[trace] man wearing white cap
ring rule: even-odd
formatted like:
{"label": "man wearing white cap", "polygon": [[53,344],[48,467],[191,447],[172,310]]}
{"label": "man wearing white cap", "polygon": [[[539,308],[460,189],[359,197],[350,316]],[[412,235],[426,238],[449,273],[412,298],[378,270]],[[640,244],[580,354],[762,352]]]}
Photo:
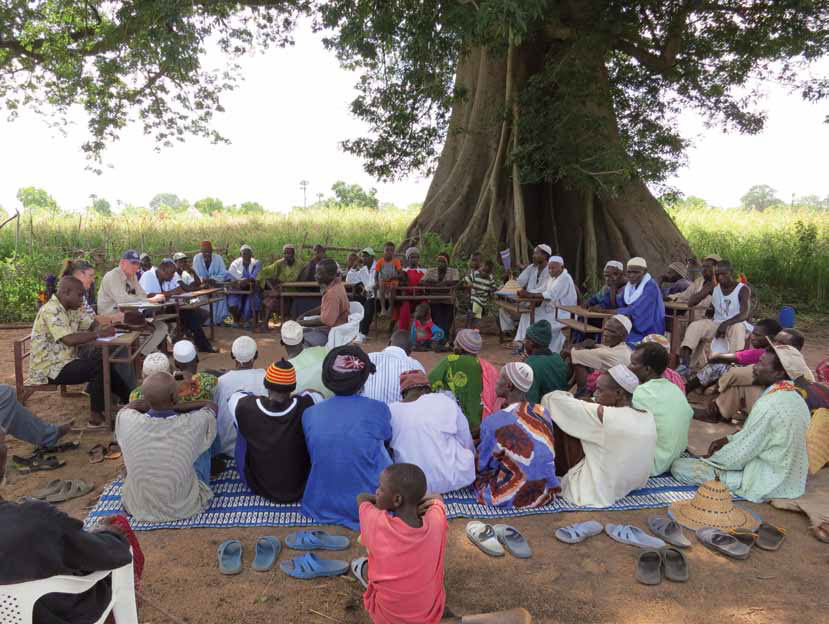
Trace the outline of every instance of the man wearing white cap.
{"label": "man wearing white cap", "polygon": [[496,395],[504,400],[505,407],[489,415],[481,424],[478,452],[478,479],[475,483],[479,503],[503,507],[536,507],[550,503],[560,489],[555,472],[555,460],[553,428],[549,413],[539,404],[532,404],[527,401],[527,393],[533,384],[533,369],[525,363],[511,362],[503,366],[496,385]]}
{"label": "man wearing white cap", "polygon": [[578,294],[572,277],[564,266],[564,261],[561,256],[553,255],[548,262],[548,272],[551,278],[548,288],[542,293],[543,301],[541,308],[552,306],[555,321],[551,321],[552,337],[549,348],[553,352],[559,353],[566,340],[561,332],[564,326],[558,319],[568,319],[572,316],[568,311],[559,309],[560,306],[574,306],[578,304]]}
{"label": "man wearing white cap", "polygon": [[642,257],[635,257],[627,262],[627,276],[628,282],[624,290],[624,296],[625,306],[617,309],[617,313],[631,318],[632,328],[628,335],[627,342],[632,347],[639,343],[644,337],[650,334],[665,334],[665,309],[661,291],[647,270],[647,262]]}
{"label": "man wearing white cap", "polygon": [[304,328],[295,321],[284,321],[281,328],[281,343],[287,353],[286,358],[293,366],[296,372],[296,393],[312,390],[317,392],[325,398],[330,398],[334,394],[322,382],[322,365],[328,350],[324,346],[304,347]]}
{"label": "man wearing white cap", "polygon": [[601,345],[590,341],[575,344],[570,352],[570,358],[578,390],[576,396],[581,396],[588,391],[587,386],[588,375],[592,371],[606,371],[613,366],[620,365],[627,366],[630,361],[631,349],[626,340],[628,335],[632,328],[631,320],[626,316],[618,314],[607,320],[603,329]]}
{"label": "man wearing white cap", "polygon": [[799,351],[788,345],[772,345],[772,350],[762,356],[760,362],[754,365],[755,382],[768,388],[755,404],[742,430],[712,443],[707,457],[698,459],[680,458],[673,462],[671,472],[676,479],[684,483],[699,484],[717,477],[735,494],[753,502],[759,503],[771,498],[797,498],[804,494],[809,465],[806,443],[806,435],[810,422],[809,407],[794,382],[806,375],[809,369]]}
{"label": "man wearing white cap", "polygon": [[213,394],[213,401],[217,404],[218,410],[217,418],[218,424],[218,433],[223,454],[234,456],[237,432],[234,422],[233,414],[229,407],[228,402],[232,395],[239,391],[259,396],[267,396],[267,391],[264,385],[265,369],[259,368],[253,368],[258,357],[258,348],[254,339],[248,336],[240,336],[232,342],[231,352],[236,368],[220,376]]}
{"label": "man wearing white cap", "polygon": [[655,420],[649,412],[631,407],[632,395],[639,383],[638,378],[625,366],[620,364],[612,367],[599,377],[594,402],[580,400],[563,391],[556,391],[545,396],[542,401],[557,427],[556,436],[557,448],[560,437],[571,438],[560,442],[563,447],[572,448],[573,443],[581,445],[582,457],[569,466],[561,481],[562,495],[566,500],[581,506],[608,507],[634,490],[644,486],[650,475],[657,435]]}
{"label": "man wearing white cap", "polygon": [[182,287],[186,290],[198,290],[201,286],[201,281],[195,273],[190,270],[190,262],[188,256],[184,253],[180,252],[176,252],[172,258],[176,266],[176,273]]}
{"label": "man wearing white cap", "polygon": [[232,281],[231,290],[249,291],[250,294],[243,294],[235,293],[227,295],[227,302],[235,324],[254,318],[261,305],[261,299],[257,285],[257,277],[262,267],[260,261],[253,257],[252,249],[249,245],[245,244],[240,247],[240,257],[231,262],[227,272],[229,277]]}
{"label": "man wearing white cap", "polygon": [[[552,325],[555,321],[555,309],[550,303],[544,300],[542,294],[550,288],[552,278],[547,268],[552,252],[551,248],[545,244],[539,244],[534,250],[531,264],[522,271],[517,280],[520,287],[518,295],[522,297],[534,296],[540,303],[535,312],[535,321],[547,319]],[[519,353],[526,335],[526,331],[530,324],[530,313],[525,311],[521,316],[514,340],[514,346]],[[501,329],[506,332],[511,332],[514,326],[514,322],[510,314],[500,308],[499,317]]]}
{"label": "man wearing white cap", "polygon": [[181,340],[174,343],[173,354],[174,365],[176,370],[176,380],[180,379],[179,399],[189,401],[213,401],[213,393],[218,382],[217,377],[212,374],[198,371],[199,360],[197,351],[193,343],[188,340]]}
{"label": "man wearing white cap", "polygon": [[587,300],[587,307],[592,310],[614,310],[625,306],[625,300],[624,293],[627,282],[625,275],[625,268],[623,264],[617,260],[608,260],[604,267],[604,285],[601,290]]}

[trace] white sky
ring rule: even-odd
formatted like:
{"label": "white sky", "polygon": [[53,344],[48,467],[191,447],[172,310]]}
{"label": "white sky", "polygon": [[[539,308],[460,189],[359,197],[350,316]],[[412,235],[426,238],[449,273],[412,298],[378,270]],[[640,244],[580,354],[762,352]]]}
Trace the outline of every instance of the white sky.
{"label": "white sky", "polygon": [[[271,210],[286,210],[303,202],[299,181],[307,178],[309,205],[319,192],[330,196],[330,187],[337,179],[377,188],[380,201],[403,206],[424,200],[429,181],[415,177],[393,184],[379,184],[363,171],[361,161],[339,150],[339,141],[362,135],[365,126],[351,116],[347,107],[354,96],[355,75],[340,68],[334,56],[323,48],[320,38],[304,28],[297,33],[295,46],[243,59],[244,80],[237,90],[222,97],[226,112],[215,118],[216,127],[233,142],[229,145],[214,145],[196,138],[157,153],[139,125],[130,126],[106,152],[104,172],[100,175],[85,170],[86,161],[79,147],[86,137],[85,119],[80,113],[66,138],[47,127],[39,116],[24,113],[12,124],[0,118],[0,206],[11,209],[18,205],[15,195],[19,187],[36,186],[47,189],[64,209],[78,209],[88,204],[90,193],[108,199],[115,209],[117,200],[145,206],[157,192],[172,192],[193,202],[205,196],[217,196],[227,204],[256,200]],[[685,167],[673,183],[687,195],[701,196],[714,205],[733,206],[751,185],[763,183],[776,188],[780,197],[788,201],[792,194],[829,196],[829,177],[825,174],[826,150],[829,143],[829,125],[823,123],[828,107],[804,103],[799,97],[773,88],[765,105],[769,115],[765,131],[757,136],[724,135],[720,130],[705,129],[699,115],[687,114],[681,120],[682,132],[696,140]]]}

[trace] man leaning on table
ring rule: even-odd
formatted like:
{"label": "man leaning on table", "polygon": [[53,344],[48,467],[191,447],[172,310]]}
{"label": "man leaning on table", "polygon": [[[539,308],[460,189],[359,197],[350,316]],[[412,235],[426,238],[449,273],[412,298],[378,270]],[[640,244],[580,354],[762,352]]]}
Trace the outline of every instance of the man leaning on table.
{"label": "man leaning on table", "polygon": [[[140,256],[134,249],[124,252],[118,266],[106,273],[101,281],[101,285],[98,294],[98,314],[106,315],[118,312],[118,305],[137,303],[146,303],[150,304],[163,303],[166,298],[162,293],[149,297],[138,281],[137,275],[140,265]],[[159,345],[166,340],[168,329],[166,323],[154,320],[151,324],[154,332],[140,350],[143,355],[147,355],[158,349]]]}

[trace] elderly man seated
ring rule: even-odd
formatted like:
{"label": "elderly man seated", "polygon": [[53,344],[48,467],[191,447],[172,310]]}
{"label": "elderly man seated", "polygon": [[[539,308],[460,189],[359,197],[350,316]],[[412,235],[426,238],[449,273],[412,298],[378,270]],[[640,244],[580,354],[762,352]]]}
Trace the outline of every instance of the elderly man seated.
{"label": "elderly man seated", "polygon": [[327,345],[329,331],[333,328],[348,323],[349,309],[349,304],[346,291],[339,274],[337,263],[332,258],[322,258],[316,266],[316,280],[323,289],[322,299],[320,307],[309,311],[297,321],[305,328],[304,335],[304,345],[310,347]]}
{"label": "elderly man seated", "polygon": [[240,257],[231,262],[227,272],[228,277],[232,279],[232,288],[236,290],[249,291],[250,294],[232,294],[227,297],[227,302],[234,324],[253,319],[258,312],[261,304],[261,298],[257,283],[257,278],[262,266],[260,261],[253,257],[253,250],[249,245],[245,244],[240,247]]}
{"label": "elderly man seated", "polygon": [[607,310],[615,310],[625,305],[624,298],[624,290],[627,280],[623,264],[616,260],[609,260],[604,267],[604,274],[605,286],[597,293],[587,300],[587,307],[592,310],[604,311]]}
{"label": "elderly man seated", "polygon": [[726,339],[728,346],[727,352],[732,353],[742,349],[745,343],[746,335],[745,323],[748,319],[750,303],[750,289],[733,278],[731,262],[719,261],[715,268],[716,285],[710,283],[689,299],[688,305],[692,307],[696,305],[705,297],[711,295],[714,314],[712,319],[699,319],[690,324],[685,333],[679,355],[681,364],[677,371],[687,377],[691,369],[696,370],[703,367],[707,361],[710,344],[716,338]]}
{"label": "elderly man seated", "polygon": [[631,320],[626,316],[618,314],[607,320],[602,332],[602,341],[599,345],[589,339],[575,345],[569,350],[569,355],[577,388],[577,396],[584,396],[590,394],[595,386],[595,381],[592,385],[588,383],[588,377],[592,371],[606,371],[610,368],[617,365],[628,365],[630,361],[631,348],[626,341],[628,335],[632,328]]}
{"label": "elderly man seated", "polygon": [[670,470],[675,478],[684,483],[699,484],[717,477],[735,494],[753,502],[759,503],[771,498],[797,498],[804,494],[809,464],[805,437],[810,423],[809,407],[799,392],[795,382],[806,374],[808,368],[801,354],[793,347],[772,345],[772,350],[762,356],[753,373],[756,381],[767,388],[764,394],[754,405],[743,429],[734,434],[712,442],[706,458],[682,458],[675,460]]}
{"label": "elderly man seated", "polygon": [[505,407],[486,418],[481,426],[478,454],[478,478],[475,483],[479,504],[517,508],[542,506],[550,502],[560,490],[559,481],[556,476],[553,427],[549,414],[541,404],[532,404],[527,401],[527,393],[533,384],[533,371],[527,364],[511,362],[504,366],[499,376],[496,391],[498,396],[504,400]]}
{"label": "elderly man seated", "polygon": [[573,398],[568,392],[556,391],[543,397],[543,404],[562,433],[580,443],[583,452],[581,460],[569,468],[561,482],[563,498],[581,506],[608,507],[637,488],[644,486],[650,476],[657,437],[656,426],[652,415],[645,410],[637,410],[632,405],[632,395],[639,383],[638,378],[625,366],[620,364],[612,367],[598,378],[595,403]]}
{"label": "elderly man seated", "polygon": [[264,383],[266,369],[254,367],[258,357],[258,347],[255,341],[249,336],[240,336],[233,341],[231,348],[231,355],[235,365],[235,369],[227,372],[220,376],[213,391],[213,399],[218,408],[217,416],[218,432],[223,454],[231,456],[235,453],[237,434],[233,411],[229,408],[229,400],[236,392],[243,392],[264,397],[267,393]]}
{"label": "elderly man seated", "polygon": [[209,486],[211,459],[221,451],[217,438],[216,407],[211,401],[178,402],[176,381],[170,373],[159,372],[146,379],[142,386],[143,398],[128,405],[119,412],[116,423],[116,436],[121,447],[128,474],[123,489],[123,507],[137,519],[152,522],[165,522],[189,518],[206,510],[214,495]]}
{"label": "elderly man seated", "polygon": [[648,272],[646,260],[638,256],[628,261],[627,266],[627,274],[628,282],[624,290],[624,296],[625,306],[617,309],[617,313],[631,318],[632,328],[629,332],[627,339],[628,344],[632,347],[639,343],[644,337],[650,334],[665,334],[665,308],[659,288]]}
{"label": "elderly man seated", "polygon": [[[294,244],[284,244],[282,250],[282,257],[271,264],[264,266],[259,272],[256,279],[260,290],[266,291],[284,283],[297,281],[301,268],[296,259],[296,248]],[[277,293],[264,295],[263,306],[264,311],[261,330],[268,330],[268,320],[282,307],[281,295]],[[293,300],[285,297],[284,304],[286,316],[290,315]]]}
{"label": "elderly man seated", "polygon": [[429,493],[443,493],[468,486],[475,480],[475,449],[467,420],[455,401],[445,394],[432,392],[429,380],[421,370],[413,370],[402,373],[399,378],[402,401],[390,405],[392,433],[391,445],[395,463],[413,463],[425,472]]}

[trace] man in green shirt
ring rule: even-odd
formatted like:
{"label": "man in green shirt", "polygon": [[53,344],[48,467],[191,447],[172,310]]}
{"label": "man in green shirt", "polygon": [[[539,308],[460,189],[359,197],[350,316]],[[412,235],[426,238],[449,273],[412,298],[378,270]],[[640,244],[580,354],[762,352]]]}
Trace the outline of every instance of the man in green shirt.
{"label": "man in green shirt", "polygon": [[327,399],[334,395],[322,382],[322,365],[327,353],[327,349],[321,346],[305,348],[303,344],[304,331],[301,325],[295,321],[284,321],[281,328],[281,343],[286,352],[286,358],[294,367],[296,374],[296,394],[309,390],[314,390]]}
{"label": "man in green shirt", "polygon": [[652,476],[660,475],[668,471],[673,463],[687,447],[690,424],[693,416],[693,411],[684,393],[672,382],[662,377],[668,363],[668,352],[664,347],[656,343],[651,342],[638,345],[631,356],[629,368],[638,378],[640,383],[633,394],[632,406],[636,409],[648,411],[653,415],[657,431],[657,441],[653,461]]}
{"label": "man in green shirt", "polygon": [[[296,253],[294,244],[285,244],[283,248],[283,257],[261,269],[256,278],[260,288],[267,292],[278,284],[297,281],[301,268],[296,261]],[[262,330],[268,330],[268,322],[274,313],[280,309],[280,296],[265,294],[263,301],[264,310]],[[285,299],[285,309],[290,311],[292,299]]]}
{"label": "man in green shirt", "polygon": [[527,354],[525,361],[533,370],[533,382],[527,394],[527,398],[530,403],[540,403],[542,398],[548,393],[558,390],[566,390],[568,380],[567,367],[560,354],[554,353],[548,348],[552,338],[552,329],[549,321],[543,319],[530,326],[527,330],[524,342],[524,349]]}

